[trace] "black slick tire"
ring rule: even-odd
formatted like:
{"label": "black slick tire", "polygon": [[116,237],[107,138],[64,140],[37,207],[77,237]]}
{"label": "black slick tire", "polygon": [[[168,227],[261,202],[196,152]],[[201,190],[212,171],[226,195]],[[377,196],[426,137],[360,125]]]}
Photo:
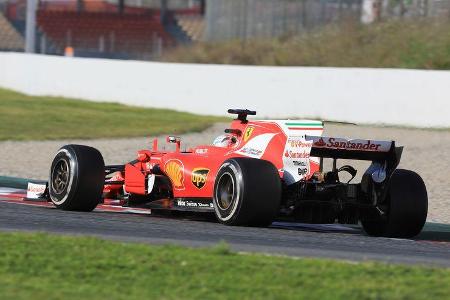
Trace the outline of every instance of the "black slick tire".
{"label": "black slick tire", "polygon": [[214,188],[213,203],[216,216],[219,222],[228,225],[255,226],[267,226],[271,224],[278,213],[281,196],[281,182],[279,174],[274,165],[268,161],[250,158],[233,158],[224,162],[220,168],[216,177]]}
{"label": "black slick tire", "polygon": [[388,184],[388,194],[386,199],[388,208],[385,216],[377,221],[371,220],[361,221],[363,228],[368,235],[377,236],[399,238],[412,238],[420,233],[426,221],[428,208],[428,200],[426,187],[421,177],[416,173],[412,171],[403,169],[396,169],[393,173]]}
{"label": "black slick tire", "polygon": [[66,145],[59,149],[53,160],[50,171],[49,188],[50,199],[56,207],[64,210],[75,211],[92,211],[97,206],[101,199],[105,180],[104,161],[100,152],[94,148],[82,145]]}

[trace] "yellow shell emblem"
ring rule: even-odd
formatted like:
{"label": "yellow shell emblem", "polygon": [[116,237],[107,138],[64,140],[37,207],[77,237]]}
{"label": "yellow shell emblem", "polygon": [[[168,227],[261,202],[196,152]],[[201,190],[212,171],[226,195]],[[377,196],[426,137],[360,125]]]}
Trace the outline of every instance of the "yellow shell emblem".
{"label": "yellow shell emblem", "polygon": [[165,171],[166,173],[169,177],[171,179],[172,183],[176,189],[180,189],[184,188],[184,167],[181,162],[174,160],[167,162],[165,166]]}
{"label": "yellow shell emblem", "polygon": [[243,139],[245,143],[246,142],[247,142],[251,136],[254,130],[254,127],[247,127],[246,131],[245,131]]}

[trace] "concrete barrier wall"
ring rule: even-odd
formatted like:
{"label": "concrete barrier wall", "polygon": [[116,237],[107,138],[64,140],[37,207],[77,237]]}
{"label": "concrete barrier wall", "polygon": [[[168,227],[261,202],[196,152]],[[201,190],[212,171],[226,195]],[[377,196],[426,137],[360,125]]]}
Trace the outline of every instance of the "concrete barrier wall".
{"label": "concrete barrier wall", "polygon": [[289,67],[269,67],[179,64],[61,57],[7,53],[0,53],[0,86],[33,95],[65,96],[100,101],[116,102],[140,106],[167,108],[204,114],[225,115],[227,108],[234,107],[256,109],[260,117],[282,118],[287,117],[303,117],[371,124],[385,124],[420,127],[450,127],[450,71],[430,71],[387,69]]}

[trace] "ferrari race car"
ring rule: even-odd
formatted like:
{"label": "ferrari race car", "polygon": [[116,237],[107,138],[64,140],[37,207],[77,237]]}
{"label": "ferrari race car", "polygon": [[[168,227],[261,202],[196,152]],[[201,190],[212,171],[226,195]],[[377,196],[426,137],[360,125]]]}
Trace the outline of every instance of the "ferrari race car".
{"label": "ferrari race car", "polygon": [[[238,115],[229,128],[210,145],[203,145],[181,152],[180,138],[170,135],[166,142],[174,144],[174,151],[161,151],[158,147],[158,140],[154,139],[152,149],[138,151],[136,159],[123,165],[105,165],[101,153],[94,148],[82,145],[65,145],[57,152],[51,166],[47,192],[51,202],[58,208],[65,210],[92,211],[99,203],[162,210],[202,212],[215,214],[218,221],[226,225],[259,226],[268,226],[275,220],[288,220],[305,223],[324,223],[361,224],[367,235],[410,238],[418,234],[426,222],[428,203],[426,187],[420,176],[411,170],[397,169],[403,148],[396,146],[394,141],[364,140],[322,136],[324,122],[307,120],[248,120],[247,115],[256,115],[255,111],[230,108],[229,113]],[[358,183],[351,183],[358,170],[348,164],[337,169],[337,159],[367,160],[372,162]],[[324,159],[332,159],[333,167],[328,171],[323,170]],[[341,177],[345,173],[352,179],[343,183]]]}

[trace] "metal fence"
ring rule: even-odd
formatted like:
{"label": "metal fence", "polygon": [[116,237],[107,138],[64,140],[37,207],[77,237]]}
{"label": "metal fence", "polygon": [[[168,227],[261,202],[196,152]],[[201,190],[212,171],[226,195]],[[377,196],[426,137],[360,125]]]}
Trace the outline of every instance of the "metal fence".
{"label": "metal fence", "polygon": [[300,31],[339,20],[351,18],[356,19],[360,17],[361,6],[362,0],[304,0],[302,1],[294,0],[208,0],[206,8],[206,31],[205,36],[206,40],[244,39],[258,37],[267,37],[276,36],[289,33],[296,33]]}
{"label": "metal fence", "polygon": [[450,0],[208,0],[206,8],[206,25],[205,40],[212,41],[235,39],[245,39],[259,37],[272,37],[287,34],[293,34],[335,22],[344,21],[352,21],[369,23],[380,19],[422,17],[450,17]]}
{"label": "metal fence", "polygon": [[[447,18],[450,16],[450,0],[365,0],[365,8],[374,8],[373,10],[375,19],[404,18],[429,17],[436,18],[434,17]],[[364,15],[364,7],[362,13]]]}

